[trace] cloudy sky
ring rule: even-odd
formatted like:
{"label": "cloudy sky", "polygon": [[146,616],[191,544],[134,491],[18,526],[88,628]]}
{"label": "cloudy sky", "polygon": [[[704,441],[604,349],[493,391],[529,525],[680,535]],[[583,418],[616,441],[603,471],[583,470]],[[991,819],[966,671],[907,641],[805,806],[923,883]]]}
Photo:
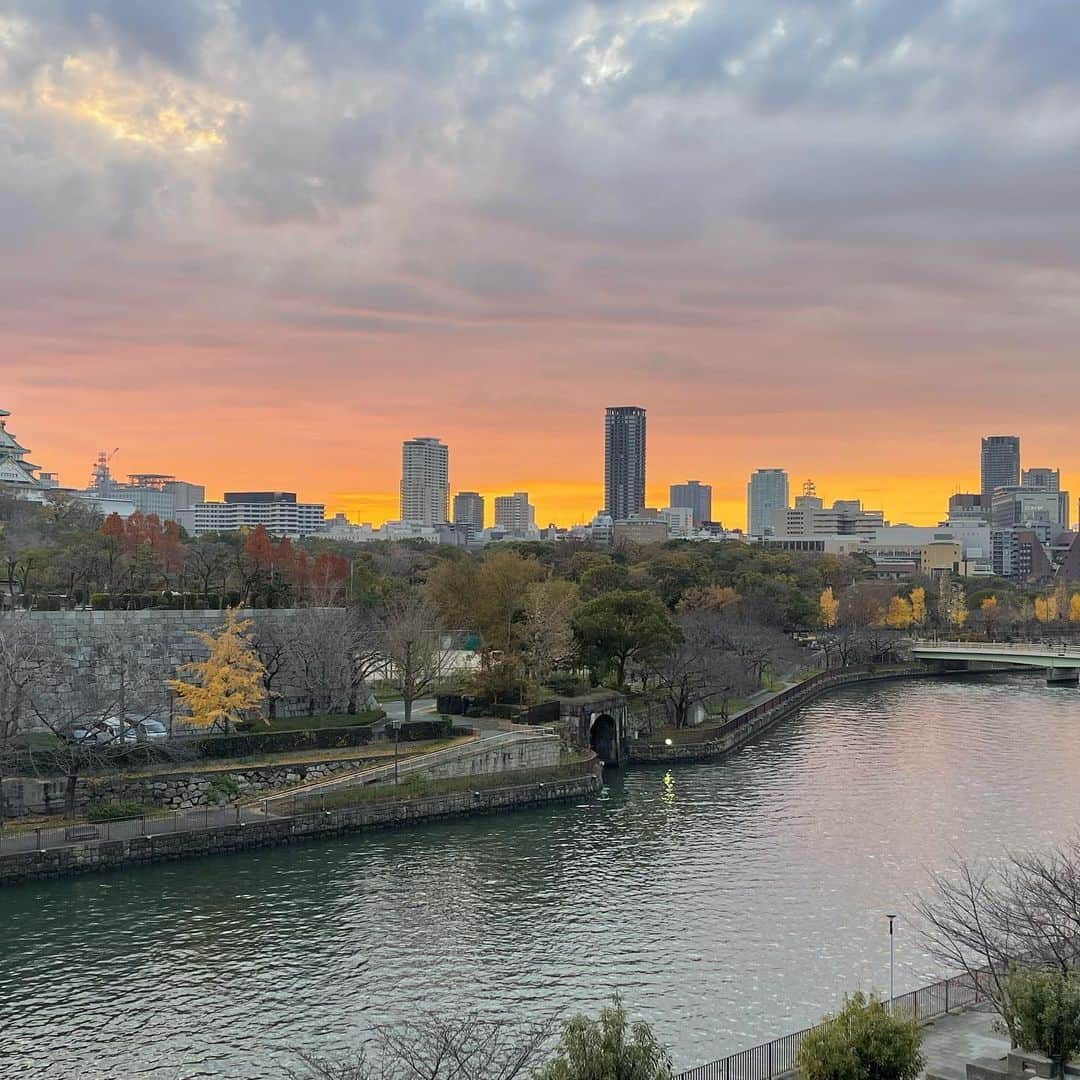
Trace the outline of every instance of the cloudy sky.
{"label": "cloudy sky", "polygon": [[1064,0],[0,0],[0,402],[39,463],[81,486],[97,450],[118,448],[116,471],[168,471],[221,488],[290,488],[368,521],[395,516],[401,438],[434,433],[450,442],[453,489],[530,490],[542,521],[587,519],[601,503],[603,406],[635,403],[649,408],[650,501],[664,505],[667,484],[692,476],[713,483],[722,520],[741,524],[747,473],[756,466],[786,466],[795,485],[811,475],[826,498],[860,496],[895,520],[936,521],[949,491],[976,485],[979,434],[1020,433],[1027,465],[1059,465],[1080,490],[1076,419],[1080,317],[1080,5]]}

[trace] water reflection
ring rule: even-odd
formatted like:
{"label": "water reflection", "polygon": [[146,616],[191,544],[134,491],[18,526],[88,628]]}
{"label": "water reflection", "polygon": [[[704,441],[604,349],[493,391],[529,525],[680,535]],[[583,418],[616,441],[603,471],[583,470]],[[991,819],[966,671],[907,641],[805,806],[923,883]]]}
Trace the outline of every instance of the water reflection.
{"label": "water reflection", "polygon": [[973,855],[1061,838],[1072,832],[1080,804],[1075,788],[1078,693],[1017,676],[1004,680],[895,684],[852,689],[816,703],[726,764],[645,768],[611,775],[603,798],[588,803],[63,882],[48,883],[0,893],[0,1076],[166,1077],[265,1077],[298,1046],[329,1052],[356,1044],[371,1023],[426,1007],[517,1016],[594,1007],[615,988],[655,1023],[681,1065],[694,1064],[813,1021],[847,989],[884,987],[888,977],[887,911],[897,910],[897,991],[937,977],[912,934],[909,896],[955,849]]}

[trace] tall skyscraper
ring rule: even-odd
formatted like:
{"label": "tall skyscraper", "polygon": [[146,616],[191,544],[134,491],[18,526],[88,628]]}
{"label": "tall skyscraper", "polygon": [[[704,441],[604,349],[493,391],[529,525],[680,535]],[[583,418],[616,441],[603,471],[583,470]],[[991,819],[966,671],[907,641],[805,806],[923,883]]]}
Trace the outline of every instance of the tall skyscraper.
{"label": "tall skyscraper", "polygon": [[787,473],[781,469],[772,468],[756,470],[750,477],[747,492],[748,516],[748,536],[759,538],[772,534],[774,515],[778,510],[786,510],[789,505],[789,483]]}
{"label": "tall skyscraper", "polygon": [[712,520],[712,512],[711,508],[712,492],[711,485],[703,484],[696,480],[689,480],[684,484],[671,485],[669,495],[669,507],[674,508],[690,508],[693,513],[693,524],[695,528],[700,528],[703,523]]}
{"label": "tall skyscraper", "polygon": [[646,409],[634,406],[608,407],[605,419],[605,510],[615,520],[623,520],[639,512],[645,505],[646,459]]}
{"label": "tall skyscraper", "polygon": [[448,472],[448,447],[435,437],[417,437],[403,442],[402,473],[400,492],[400,513],[402,521],[417,522],[429,528],[448,522],[449,493]]}
{"label": "tall skyscraper", "polygon": [[464,491],[454,495],[453,506],[453,521],[456,526],[471,527],[474,532],[482,531],[484,527],[485,509],[485,503],[483,498],[478,492]]}
{"label": "tall skyscraper", "polygon": [[516,534],[526,534],[535,529],[535,511],[529,501],[527,492],[516,492],[512,495],[496,497],[494,505],[495,525]]}
{"label": "tall skyscraper", "polygon": [[993,493],[997,488],[1018,486],[1020,482],[1020,441],[1018,436],[1005,435],[983,437],[981,444],[981,493],[984,507],[988,508],[992,507]]}

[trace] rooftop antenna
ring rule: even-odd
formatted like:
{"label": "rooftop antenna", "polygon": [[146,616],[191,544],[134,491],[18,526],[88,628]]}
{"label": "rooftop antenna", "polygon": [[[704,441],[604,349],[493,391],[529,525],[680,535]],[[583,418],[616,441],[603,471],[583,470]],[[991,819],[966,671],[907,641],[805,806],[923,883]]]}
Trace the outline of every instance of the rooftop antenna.
{"label": "rooftop antenna", "polygon": [[816,496],[816,485],[812,479],[807,479],[803,485],[803,496],[812,497]]}

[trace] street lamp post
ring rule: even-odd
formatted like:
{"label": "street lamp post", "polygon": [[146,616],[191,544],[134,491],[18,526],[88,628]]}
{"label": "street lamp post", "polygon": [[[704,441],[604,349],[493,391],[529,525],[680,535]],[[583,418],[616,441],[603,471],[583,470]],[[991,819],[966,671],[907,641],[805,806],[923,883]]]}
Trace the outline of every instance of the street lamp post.
{"label": "street lamp post", "polygon": [[891,1015],[893,1010],[894,988],[894,923],[897,917],[895,913],[891,913],[887,915],[889,923],[889,968],[890,972],[889,983],[889,1011]]}

